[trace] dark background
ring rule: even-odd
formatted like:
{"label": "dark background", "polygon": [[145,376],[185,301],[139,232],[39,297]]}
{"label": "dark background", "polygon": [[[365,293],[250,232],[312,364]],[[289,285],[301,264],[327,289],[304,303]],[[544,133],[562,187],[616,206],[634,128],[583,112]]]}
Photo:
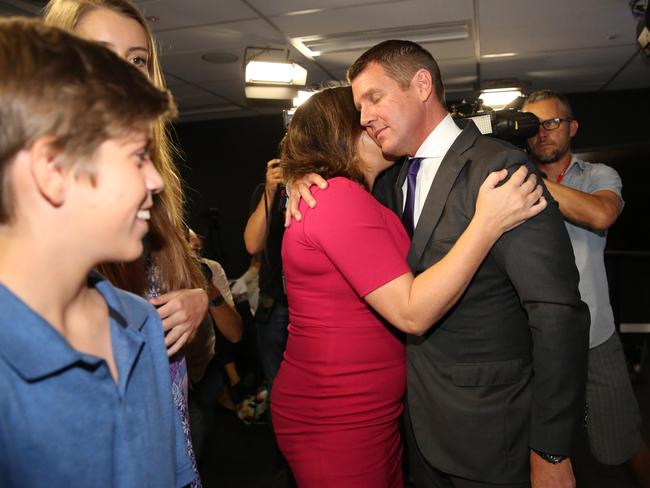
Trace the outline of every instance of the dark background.
{"label": "dark background", "polygon": [[[610,285],[616,312],[622,321],[649,322],[650,285],[646,283],[650,273],[650,234],[648,218],[650,211],[650,89],[638,90],[568,94],[579,129],[572,145],[572,151],[589,162],[603,162],[615,168],[623,179],[625,208],[617,223],[610,229],[606,260],[610,276]],[[180,164],[183,177],[187,183],[188,219],[193,228],[206,237],[209,251],[224,267],[229,278],[237,278],[248,266],[249,258],[243,244],[243,232],[251,205],[251,195],[255,186],[264,181],[266,161],[277,156],[277,146],[284,132],[283,117],[279,115],[177,124],[176,129],[179,144],[185,155],[185,161]]]}

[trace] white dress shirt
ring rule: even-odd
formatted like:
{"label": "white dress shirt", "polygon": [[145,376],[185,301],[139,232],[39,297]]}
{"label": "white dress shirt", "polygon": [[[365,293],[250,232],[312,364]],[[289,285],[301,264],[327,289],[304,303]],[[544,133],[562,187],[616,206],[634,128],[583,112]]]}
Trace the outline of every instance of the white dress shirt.
{"label": "white dress shirt", "polygon": [[[462,131],[455,123],[450,115],[448,114],[434,129],[428,136],[417,151],[414,157],[423,158],[416,180],[416,191],[414,203],[414,230],[417,225],[424,204],[432,183],[437,172],[444,157],[451,146]],[[403,209],[406,200],[407,184],[406,179],[401,189],[404,196],[402,206]]]}

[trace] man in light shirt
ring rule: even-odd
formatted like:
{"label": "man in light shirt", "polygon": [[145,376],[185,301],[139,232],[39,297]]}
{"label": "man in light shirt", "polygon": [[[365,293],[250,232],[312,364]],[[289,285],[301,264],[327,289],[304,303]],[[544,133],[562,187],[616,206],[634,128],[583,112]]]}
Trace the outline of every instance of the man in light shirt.
{"label": "man in light shirt", "polygon": [[559,204],[573,247],[580,278],[579,287],[582,299],[589,305],[591,319],[586,398],[586,432],[592,454],[601,463],[607,465],[621,465],[628,462],[640,486],[650,487],[650,451],[641,436],[641,421],[638,404],[632,389],[622,345],[615,327],[613,311],[610,302],[604,255],[608,229],[616,222],[624,206],[621,178],[614,169],[603,164],[585,162],[571,153],[571,140],[577,132],[579,124],[574,118],[569,101],[562,94],[549,90],[540,90],[529,95],[522,110],[535,114],[541,122],[538,131],[528,142],[531,157],[545,175],[547,189]]}

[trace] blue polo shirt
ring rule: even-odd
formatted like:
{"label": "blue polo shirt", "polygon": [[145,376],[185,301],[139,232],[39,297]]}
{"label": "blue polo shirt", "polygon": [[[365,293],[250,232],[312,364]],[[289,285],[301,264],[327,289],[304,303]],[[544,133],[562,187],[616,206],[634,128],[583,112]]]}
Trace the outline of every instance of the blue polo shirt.
{"label": "blue polo shirt", "polygon": [[[589,307],[591,320],[590,331],[590,348],[596,347],[606,341],[615,332],[615,325],[613,313],[609,298],[608,284],[604,259],[604,252],[606,244],[607,231],[597,231],[575,225],[570,222],[565,221],[574,252],[576,265],[580,275],[579,288],[581,298]],[[571,161],[560,184],[591,194],[603,190],[608,190],[618,195],[623,205],[622,192],[622,182],[620,177],[614,169],[603,164],[593,164],[582,160],[573,155]]]}
{"label": "blue polo shirt", "polygon": [[89,286],[96,288],[106,301],[109,309],[112,347],[120,381],[115,384],[105,360],[73,350],[60,333],[4,286],[0,285],[0,487],[11,487],[149,487],[156,488],[185,486],[194,478],[178,414],[172,402],[168,361],[159,317],[154,308],[140,298],[115,288],[97,273],[90,273]]}

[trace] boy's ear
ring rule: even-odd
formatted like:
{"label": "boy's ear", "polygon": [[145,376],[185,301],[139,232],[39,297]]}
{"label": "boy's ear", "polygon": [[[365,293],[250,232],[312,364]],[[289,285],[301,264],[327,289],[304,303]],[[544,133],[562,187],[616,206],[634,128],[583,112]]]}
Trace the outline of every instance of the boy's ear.
{"label": "boy's ear", "polygon": [[54,137],[50,136],[44,136],[37,139],[32,145],[29,151],[31,175],[41,195],[54,206],[59,207],[64,203],[69,175],[71,170],[68,168],[61,168],[58,163],[58,157],[61,151],[56,146]]}

